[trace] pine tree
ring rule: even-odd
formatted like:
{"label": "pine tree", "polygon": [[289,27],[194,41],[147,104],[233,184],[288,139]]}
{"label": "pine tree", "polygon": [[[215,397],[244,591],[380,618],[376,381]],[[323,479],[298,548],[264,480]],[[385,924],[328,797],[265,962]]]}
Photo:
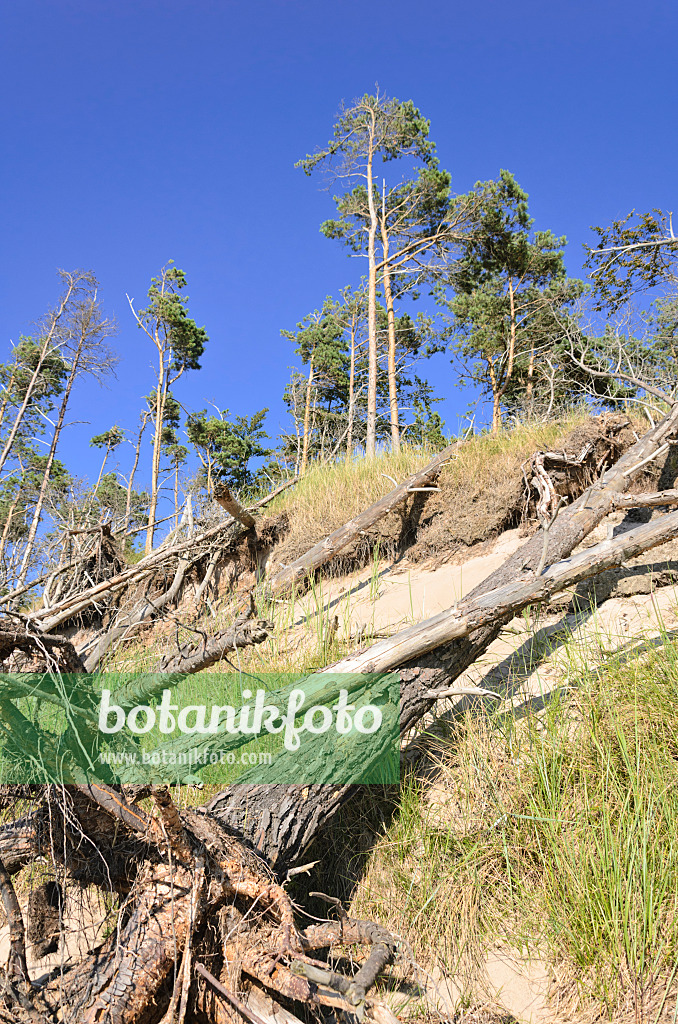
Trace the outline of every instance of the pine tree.
{"label": "pine tree", "polygon": [[204,328],[198,328],[187,312],[188,295],[181,294],[187,283],[184,272],[173,266],[172,260],[162,268],[159,278],[153,278],[148,294],[150,302],[144,310],[134,311],[133,300],[128,300],[139,328],[143,330],[157,351],[156,386],[153,392],[154,398],[153,418],[154,422],[153,451],[151,473],[151,497],[145,549],[147,554],[152,550],[159,492],[163,424],[166,418],[165,409],[171,387],[186,371],[200,369],[200,362],[208,337]]}

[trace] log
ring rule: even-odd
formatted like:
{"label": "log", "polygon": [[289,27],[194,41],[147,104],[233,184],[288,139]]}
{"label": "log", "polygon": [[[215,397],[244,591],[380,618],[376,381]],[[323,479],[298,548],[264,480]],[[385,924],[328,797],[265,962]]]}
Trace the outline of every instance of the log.
{"label": "log", "polygon": [[[85,656],[85,671],[92,673],[99,667],[101,661],[116,640],[128,634],[131,630],[162,610],[165,606],[174,601],[178,595],[191,562],[185,555],[180,560],[171,585],[165,593],[153,599],[145,598],[134,607],[131,611],[122,613],[117,619],[115,625],[96,641],[94,648]],[[82,649],[79,655],[83,656]]]}
{"label": "log", "polygon": [[644,507],[654,508],[678,504],[678,489],[668,489],[663,491],[638,494],[618,495],[614,496],[611,500],[611,511],[616,511],[622,509],[630,509]]}
{"label": "log", "polygon": [[245,510],[233,495],[228,487],[224,484],[218,484],[214,491],[214,497],[218,504],[228,512],[233,518],[241,523],[247,529],[252,529],[255,525],[255,520],[251,513]]}
{"label": "log", "polygon": [[[305,682],[305,688],[310,691],[314,678],[321,681],[324,674],[386,673],[401,665],[413,662],[500,619],[508,621],[527,606],[549,601],[552,596],[650,549],[678,537],[678,515],[677,511],[583,551],[551,566],[539,576],[529,573],[496,589],[466,600],[359,653],[343,659]],[[247,772],[235,787],[217,795],[207,804],[207,809],[231,827],[243,832],[272,864],[290,864],[303,855],[309,841],[354,790],[352,786],[278,787],[260,782],[248,785]],[[430,700],[450,694],[449,687],[416,695],[405,690],[401,697],[401,733],[409,730],[412,719],[411,705],[414,696],[417,714],[423,697]],[[306,764],[311,756],[310,749],[300,748],[297,757]],[[238,735],[228,746],[237,746],[248,739]],[[274,764],[266,773],[274,777],[277,769]],[[262,769],[258,767],[254,775],[261,780]],[[328,692],[323,699],[333,700],[335,695]],[[218,744],[224,746],[223,738],[219,736]]]}
{"label": "log", "polygon": [[456,441],[437,454],[429,464],[408,478],[371,506],[344,524],[289,565],[282,568],[265,583],[265,592],[268,598],[280,594],[308,576],[346,547],[358,536],[374,525],[401,503],[412,493],[428,486],[436,480],[443,466],[463,442]]}

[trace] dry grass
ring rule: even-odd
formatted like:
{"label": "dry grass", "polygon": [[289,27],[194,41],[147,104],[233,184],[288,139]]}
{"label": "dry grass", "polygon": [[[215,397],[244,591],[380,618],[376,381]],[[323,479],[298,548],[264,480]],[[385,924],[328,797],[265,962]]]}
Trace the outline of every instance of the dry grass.
{"label": "dry grass", "polygon": [[[417,494],[385,518],[347,551],[334,560],[330,568],[336,575],[368,563],[376,541],[387,558],[408,548],[408,557],[418,559],[472,545],[494,536],[520,520],[523,505],[524,483],[520,465],[536,451],[561,447],[570,433],[590,420],[586,413],[575,413],[559,423],[522,425],[506,431],[476,436],[460,447],[439,477],[440,493],[427,496]],[[285,535],[271,554],[272,563],[288,563],[393,489],[393,480],[400,481],[425,466],[434,454],[422,448],[405,446],[399,455],[381,454],[375,459],[313,467],[292,491],[283,493],[270,507],[269,513],[286,517]]]}

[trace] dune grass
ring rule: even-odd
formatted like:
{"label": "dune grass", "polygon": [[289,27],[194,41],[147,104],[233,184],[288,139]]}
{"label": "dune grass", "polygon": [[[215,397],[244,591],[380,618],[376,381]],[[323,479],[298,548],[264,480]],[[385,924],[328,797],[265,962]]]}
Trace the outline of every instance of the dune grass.
{"label": "dune grass", "polygon": [[477,996],[479,972],[488,949],[499,946],[537,957],[548,965],[561,1014],[571,1019],[657,1021],[675,1019],[678,972],[678,641],[666,633],[657,646],[631,657],[611,656],[602,667],[583,671],[538,714],[466,715],[439,746],[435,783],[410,777],[402,788],[398,810],[375,851],[355,896],[355,910],[399,928],[419,959],[427,966],[437,965]]}
{"label": "dune grass", "polygon": [[[404,445],[398,455],[382,452],[374,459],[359,459],[312,466],[294,488],[282,493],[267,507],[266,514],[284,513],[287,520],[285,535],[274,551],[275,560],[287,564],[390,491],[394,485],[425,466],[436,453],[421,447]],[[515,500],[522,493],[523,481],[519,465],[535,451],[556,447],[572,429],[587,418],[586,411],[574,412],[560,422],[523,424],[494,434],[480,434],[463,443],[442,470],[439,480],[441,495],[432,495],[431,499],[441,499],[445,505],[452,504],[453,516],[464,505],[474,523],[472,542],[482,537],[485,527],[492,533],[501,519],[500,509]],[[401,527],[400,510],[396,510],[381,521],[364,544],[363,563],[369,561],[370,542],[381,535],[383,552],[397,536]],[[487,522],[477,506],[478,496],[490,495],[491,513]],[[435,511],[436,500],[429,500],[426,512]],[[346,567],[338,561],[339,572]]]}

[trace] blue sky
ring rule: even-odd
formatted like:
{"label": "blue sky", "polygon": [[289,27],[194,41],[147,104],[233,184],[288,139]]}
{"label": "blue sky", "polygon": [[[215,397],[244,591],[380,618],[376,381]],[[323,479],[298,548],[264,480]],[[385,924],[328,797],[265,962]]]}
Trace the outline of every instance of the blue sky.
{"label": "blue sky", "polygon": [[[333,210],[331,197],[292,164],[329,138],[339,103],[375,88],[415,103],[429,120],[442,165],[451,171],[455,192],[508,168],[528,192],[535,225],[568,236],[568,273],[578,275],[592,224],[607,224],[633,209],[674,208],[676,196],[677,10],[674,0],[570,0],[557,4],[524,0],[482,2],[307,0],[76,0],[6,0],[1,5],[0,74],[3,78],[0,281],[2,345],[5,352],[58,295],[56,267],[94,269],[107,312],[118,318],[118,381],[108,390],[81,385],[68,419],[89,421],[68,428],[60,452],[73,472],[95,476],[100,456],[87,441],[114,423],[132,428],[152,383],[152,352],[131,319],[124,293],[141,302],[160,266],[172,257],[188,274],[191,313],[211,336],[201,372],[187,375],[176,390],[184,405],[199,409],[211,401],[241,415],[269,405],[268,429],[274,434],[285,419],[281,397],[294,355],[280,333],[357,276],[357,264],[317,229]],[[448,359],[439,357],[422,368],[446,402],[440,409],[452,430],[469,399],[457,389]]]}

